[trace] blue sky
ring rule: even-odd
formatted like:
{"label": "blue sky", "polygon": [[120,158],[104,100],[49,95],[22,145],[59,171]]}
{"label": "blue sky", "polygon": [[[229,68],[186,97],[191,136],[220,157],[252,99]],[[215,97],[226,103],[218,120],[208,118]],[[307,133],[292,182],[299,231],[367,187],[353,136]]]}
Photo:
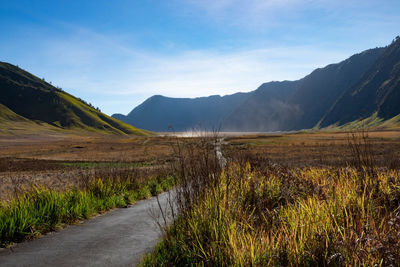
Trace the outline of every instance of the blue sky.
{"label": "blue sky", "polygon": [[291,80],[300,78],[317,68],[336,62],[369,48],[388,45],[400,32],[400,1],[396,0],[172,0],[94,0],[90,1],[0,0],[0,60],[15,64],[83,99],[99,107],[107,114],[126,113],[152,95],[157,94],[176,97],[193,97],[217,94],[223,95],[256,89],[261,83],[274,80]]}

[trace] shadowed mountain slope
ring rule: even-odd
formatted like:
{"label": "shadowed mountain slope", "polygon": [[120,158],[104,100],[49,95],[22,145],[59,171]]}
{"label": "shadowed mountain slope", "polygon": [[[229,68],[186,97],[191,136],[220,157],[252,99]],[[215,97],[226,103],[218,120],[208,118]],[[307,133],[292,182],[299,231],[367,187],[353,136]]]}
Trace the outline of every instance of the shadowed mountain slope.
{"label": "shadowed mountain slope", "polygon": [[381,48],[375,48],[353,56],[348,59],[336,64],[332,64],[325,67],[317,69],[302,79],[295,81],[272,82],[264,84],[251,94],[246,101],[233,112],[223,124],[223,129],[229,131],[262,131],[295,130],[314,127],[325,114],[341,94],[348,88],[359,80],[363,74],[375,61],[384,50]]}
{"label": "shadowed mountain slope", "polygon": [[3,106],[0,112],[2,113],[1,118],[7,118],[8,122],[11,122],[22,117],[28,120],[46,123],[55,127],[63,129],[82,129],[102,133],[147,135],[148,131],[143,131],[109,116],[103,113],[81,100],[55,87],[41,79],[17,67],[8,63],[0,62],[0,102]]}
{"label": "shadowed mountain slope", "polygon": [[320,127],[326,127],[333,124],[340,125],[356,120],[369,117],[376,113],[378,118],[386,120],[394,117],[400,114],[400,38],[397,38],[391,45],[386,48],[382,54],[373,65],[362,77],[356,84],[344,92],[344,93],[331,108],[327,114],[322,119],[320,123]]}
{"label": "shadowed mountain slope", "polygon": [[296,108],[286,104],[286,100],[289,96],[296,88],[298,84],[298,81],[284,81],[282,82],[270,82],[262,84],[258,89],[250,93],[246,100],[233,111],[224,121],[222,125],[222,130],[227,131],[274,131],[282,129],[282,123],[285,119],[283,118],[290,119],[296,112]]}
{"label": "shadowed mountain slope", "polygon": [[292,121],[287,121],[283,128],[289,130],[306,129],[314,127],[319,121],[328,111],[329,109],[345,91],[358,82],[362,76],[377,60],[384,50],[383,48],[374,48],[355,55],[339,63],[329,65],[323,68],[317,69],[299,81],[299,85],[294,94],[287,100],[289,106],[296,107],[301,113]]}

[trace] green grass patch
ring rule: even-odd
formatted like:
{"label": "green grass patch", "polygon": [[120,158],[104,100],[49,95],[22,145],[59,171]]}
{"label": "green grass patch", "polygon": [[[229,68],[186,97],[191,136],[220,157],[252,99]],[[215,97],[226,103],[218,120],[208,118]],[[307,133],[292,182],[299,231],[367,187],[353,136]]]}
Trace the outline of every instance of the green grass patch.
{"label": "green grass patch", "polygon": [[64,162],[60,164],[66,167],[77,168],[134,168],[139,167],[148,166],[151,164],[144,162]]}
{"label": "green grass patch", "polygon": [[[333,125],[326,128],[324,130],[337,131],[344,131],[361,129],[378,130],[398,130],[400,127],[400,114],[390,119],[385,120],[379,117],[376,111],[375,113],[370,116],[361,120],[355,120],[347,123],[343,125]],[[318,123],[314,128],[316,130],[320,130]]]}
{"label": "green grass patch", "polygon": [[160,176],[148,179],[140,183],[134,182],[97,179],[91,182],[85,190],[72,189],[65,192],[60,192],[43,188],[37,188],[31,192],[25,194],[20,197],[7,202],[0,203],[0,245],[4,246],[53,231],[61,227],[66,224],[74,223],[80,220],[87,219],[94,215],[117,207],[121,207],[132,204],[136,201],[154,196],[175,186],[173,176]]}
{"label": "green grass patch", "polygon": [[269,145],[277,145],[282,144],[282,142],[274,140],[255,140],[248,143],[248,144],[252,146],[256,146]]}

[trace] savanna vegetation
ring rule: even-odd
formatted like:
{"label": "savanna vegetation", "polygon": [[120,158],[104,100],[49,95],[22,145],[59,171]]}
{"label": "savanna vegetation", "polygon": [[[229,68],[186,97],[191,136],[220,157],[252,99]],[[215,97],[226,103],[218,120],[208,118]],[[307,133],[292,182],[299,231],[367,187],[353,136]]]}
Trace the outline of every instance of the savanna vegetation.
{"label": "savanna vegetation", "polygon": [[[140,199],[155,195],[179,183],[173,205],[174,224],[163,226],[164,239],[143,261],[144,266],[173,265],[263,265],[267,266],[306,265],[338,266],[347,265],[395,265],[399,262],[400,218],[399,213],[400,189],[399,161],[400,137],[397,131],[359,133],[330,132],[281,134],[214,137],[127,137],[69,136],[65,139],[61,136],[27,138],[7,137],[0,139],[0,197],[3,201],[0,208],[0,230],[2,246],[40,235],[116,207],[123,207]],[[228,162],[222,167],[215,150],[217,142]]]}
{"label": "savanna vegetation", "polygon": [[71,135],[40,135],[28,136],[3,136],[0,140],[0,246],[7,246],[13,243],[32,238],[63,227],[68,224],[76,223],[116,207],[124,207],[142,199],[154,196],[173,187],[175,182],[172,171],[166,163],[171,152],[168,138],[154,137],[130,137],[87,135],[83,136]]}
{"label": "savanna vegetation", "polygon": [[0,201],[15,197],[15,191],[19,194],[33,187],[43,186],[60,191],[64,191],[69,188],[77,186],[82,175],[91,174],[94,170],[123,169],[139,172],[140,177],[144,171],[146,178],[149,172],[155,175],[166,167],[172,153],[171,145],[172,139],[167,137],[126,137],[87,135],[83,136],[69,135],[53,135],[49,136],[39,135],[29,136],[15,136],[11,137],[5,136],[0,137]]}
{"label": "savanna vegetation", "polygon": [[[234,153],[230,152],[227,167],[221,168],[212,147],[215,140],[182,143],[177,145],[178,164],[175,169],[179,171],[180,186],[177,191],[177,202],[179,214],[172,226],[166,226],[163,240],[152,253],[145,257],[142,264],[148,266],[202,265],[211,266],[223,266],[227,265],[250,266],[254,265],[269,266],[339,266],[354,265],[377,266],[396,266],[400,261],[400,173],[396,158],[386,160],[386,164],[376,152],[376,143],[364,132],[352,134],[347,134],[346,141],[341,153],[337,154],[335,164],[313,160],[298,165],[292,164],[277,163],[261,153],[249,153],[242,147]],[[303,155],[310,157],[309,150],[305,149]]]}

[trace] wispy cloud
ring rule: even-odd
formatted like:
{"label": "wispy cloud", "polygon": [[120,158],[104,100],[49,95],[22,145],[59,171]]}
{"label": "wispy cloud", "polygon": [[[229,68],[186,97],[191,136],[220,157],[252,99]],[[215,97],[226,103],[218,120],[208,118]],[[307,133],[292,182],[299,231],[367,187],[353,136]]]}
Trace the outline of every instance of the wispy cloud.
{"label": "wispy cloud", "polygon": [[242,14],[246,15],[253,14],[251,15],[258,14],[261,12],[271,12],[281,8],[289,9],[294,8],[301,4],[303,5],[313,1],[311,0],[221,0],[217,1],[207,0],[189,0],[185,3],[200,8],[210,13],[218,13],[222,12],[226,10],[233,11],[241,11]]}
{"label": "wispy cloud", "polygon": [[[186,12],[192,16],[196,14],[210,18],[216,22],[220,22],[226,24],[230,24],[247,28],[247,27],[270,27],[278,23],[276,17],[289,16],[296,16],[295,10],[302,9],[310,3],[314,1],[310,0],[220,0],[216,1],[210,0],[176,0],[177,4],[181,6]],[[261,28],[257,30],[262,30]]]}
{"label": "wispy cloud", "polygon": [[[48,23],[43,28],[54,26],[53,30],[34,29],[21,25],[19,43],[11,38],[0,41],[0,49],[6,57],[2,59],[23,67],[103,109],[107,113],[127,113],[135,106],[153,94],[160,94],[176,97],[194,97],[254,90],[262,83],[273,80],[291,80],[301,78],[316,68],[340,61],[356,52],[379,45],[386,45],[397,33],[400,20],[396,9],[377,0],[332,1],[322,0],[171,0],[168,8],[161,11],[169,14],[147,27],[139,27],[139,19],[117,33],[89,27]],[[164,32],[164,23],[169,24],[169,31]],[[138,34],[140,41],[131,41]]]}
{"label": "wispy cloud", "polygon": [[345,23],[349,26],[355,22],[362,21],[357,26],[359,27],[364,25],[365,28],[386,19],[391,16],[396,16],[400,7],[400,2],[395,4],[395,1],[368,0],[337,0],[333,1],[329,0],[217,0],[173,0],[180,8],[176,9],[191,16],[207,20],[225,27],[228,25],[247,30],[258,32],[267,32],[273,29],[279,29],[281,34],[285,35],[285,32],[291,28],[312,27],[321,28],[322,25],[315,24],[323,21],[330,20],[334,29],[335,24],[341,24]]}
{"label": "wispy cloud", "polygon": [[[100,107],[107,113],[119,112],[126,113],[146,98],[154,94],[159,94],[175,97],[194,97],[218,94],[224,95],[242,91],[250,91],[256,89],[261,83],[274,80],[299,79],[317,67],[342,60],[348,55],[340,52],[328,51],[322,48],[302,46],[284,46],[264,48],[244,49],[227,52],[209,49],[201,50],[188,50],[172,55],[160,54],[135,48],[124,44],[123,39],[116,36],[107,36],[94,33],[87,30],[77,30],[75,35],[55,40],[49,39],[41,46],[42,50],[36,52],[44,60],[39,63],[34,60],[30,67],[38,71],[48,79]],[[122,105],[115,105],[119,100]]]}
{"label": "wispy cloud", "polygon": [[255,12],[268,10],[284,7],[292,6],[302,2],[302,0],[245,0],[247,1],[239,0],[221,0],[217,1],[209,0],[188,0],[187,3],[200,7],[211,12],[219,12],[225,9],[240,9],[246,12]]}
{"label": "wispy cloud", "polygon": [[139,66],[135,64],[125,71],[135,74],[134,80],[140,83],[125,92],[135,91],[143,93],[147,92],[164,94],[174,96],[190,97],[214,94],[226,94],[241,91],[248,91],[253,90],[263,82],[274,80],[295,79],[300,78],[316,67],[325,65],[330,62],[345,58],[345,54],[318,50],[313,47],[282,47],[278,48],[258,49],[225,53],[205,50],[201,51],[188,51],[172,58],[147,56],[146,61]]}

